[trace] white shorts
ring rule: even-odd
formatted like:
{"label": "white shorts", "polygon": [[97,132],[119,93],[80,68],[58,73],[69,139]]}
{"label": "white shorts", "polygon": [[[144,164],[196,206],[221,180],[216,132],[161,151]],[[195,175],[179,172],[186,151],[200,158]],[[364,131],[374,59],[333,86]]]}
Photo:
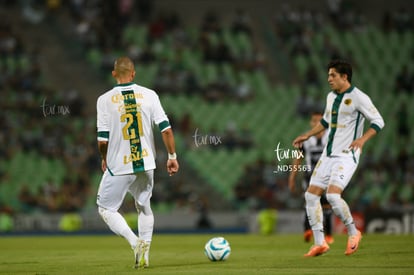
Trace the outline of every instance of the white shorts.
{"label": "white shorts", "polygon": [[323,189],[327,189],[328,185],[334,185],[344,190],[348,184],[354,173],[356,169],[358,164],[352,156],[344,156],[332,157],[322,156],[316,165],[312,174],[310,181],[310,185],[314,185],[319,187]]}
{"label": "white shorts", "polygon": [[141,206],[149,206],[153,188],[153,180],[154,170],[150,170],[134,174],[121,175],[113,176],[106,170],[101,180],[98,191],[97,198],[97,205],[111,211],[118,211],[122,204],[127,192],[131,193],[137,203]]}

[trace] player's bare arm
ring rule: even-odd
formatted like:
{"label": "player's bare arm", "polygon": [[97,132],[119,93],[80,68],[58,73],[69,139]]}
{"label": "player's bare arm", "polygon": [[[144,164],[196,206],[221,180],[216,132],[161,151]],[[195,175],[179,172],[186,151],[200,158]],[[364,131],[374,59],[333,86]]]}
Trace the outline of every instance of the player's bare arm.
{"label": "player's bare arm", "polygon": [[295,148],[299,148],[302,146],[303,142],[310,138],[312,136],[316,135],[321,132],[325,130],[325,127],[320,123],[322,122],[318,122],[318,124],[310,130],[304,134],[297,137],[292,143]]}
{"label": "player's bare arm", "polygon": [[106,166],[106,157],[107,153],[108,143],[107,141],[98,141],[98,149],[102,160],[101,164],[101,168],[103,172],[105,172],[107,167]]}
{"label": "player's bare arm", "polygon": [[377,131],[375,129],[371,128],[370,128],[359,138],[354,140],[349,147],[350,149],[357,150],[359,149],[362,153],[362,149],[365,143],[370,139],[377,134]]}
{"label": "player's bare arm", "polygon": [[[295,189],[296,183],[295,185],[296,177],[297,173],[298,173],[297,169],[292,169],[292,170],[289,175],[288,182],[288,186],[290,190],[292,193],[295,192],[296,188]],[[294,158],[292,162],[292,166],[295,167],[296,167],[301,164],[303,158]]]}
{"label": "player's bare arm", "polygon": [[162,132],[162,138],[166,148],[169,156],[167,162],[167,170],[170,176],[171,176],[178,172],[179,166],[178,162],[176,158],[175,143],[173,132],[171,128],[168,128]]}

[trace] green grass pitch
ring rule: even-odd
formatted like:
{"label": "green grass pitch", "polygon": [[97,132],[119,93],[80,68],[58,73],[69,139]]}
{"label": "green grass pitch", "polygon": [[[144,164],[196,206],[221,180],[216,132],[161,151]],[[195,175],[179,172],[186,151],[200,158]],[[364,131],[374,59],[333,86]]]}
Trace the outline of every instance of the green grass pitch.
{"label": "green grass pitch", "polygon": [[310,244],[304,242],[300,234],[263,236],[243,234],[222,234],[230,242],[232,250],[229,260],[222,262],[210,262],[204,254],[203,249],[207,240],[220,234],[154,234],[150,257],[150,267],[146,269],[133,270],[133,254],[126,241],[120,237],[111,235],[87,236],[52,236],[48,237],[32,236],[6,236],[0,237],[0,274],[155,274],[280,274],[414,274],[414,235],[364,235],[358,252],[350,256],[344,256],[346,240],[346,235],[337,235],[330,251],[325,255],[314,258],[304,258],[303,254],[309,249]]}

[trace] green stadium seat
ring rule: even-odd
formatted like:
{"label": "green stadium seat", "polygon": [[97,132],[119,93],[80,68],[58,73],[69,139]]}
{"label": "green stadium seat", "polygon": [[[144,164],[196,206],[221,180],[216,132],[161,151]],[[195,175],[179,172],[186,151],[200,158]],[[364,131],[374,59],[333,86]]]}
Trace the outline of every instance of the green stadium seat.
{"label": "green stadium seat", "polygon": [[234,41],[236,42],[238,49],[239,52],[242,53],[251,54],[253,51],[252,47],[252,43],[249,36],[245,33],[241,32],[239,33],[234,35]]}
{"label": "green stadium seat", "polygon": [[93,48],[89,50],[87,54],[87,59],[90,64],[96,69],[99,69],[101,65],[102,58],[102,54],[100,50],[96,48]]}
{"label": "green stadium seat", "polygon": [[295,65],[295,67],[298,72],[299,77],[303,79],[305,75],[309,65],[308,62],[309,62],[307,58],[303,55],[298,55],[293,58],[293,61]]}
{"label": "green stadium seat", "polygon": [[232,65],[230,63],[226,62],[226,63],[221,64],[221,70],[224,75],[225,75],[226,79],[231,86],[235,87],[238,83],[235,72]]}

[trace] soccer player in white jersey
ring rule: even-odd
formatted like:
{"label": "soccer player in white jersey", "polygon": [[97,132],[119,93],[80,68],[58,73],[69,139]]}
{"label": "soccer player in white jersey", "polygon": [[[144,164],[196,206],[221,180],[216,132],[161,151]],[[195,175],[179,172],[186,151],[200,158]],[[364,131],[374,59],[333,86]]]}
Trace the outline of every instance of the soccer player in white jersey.
{"label": "soccer player in white jersey", "polygon": [[[304,171],[305,175],[302,181],[302,187],[304,191],[307,189],[313,170],[320,158],[328,139],[328,131],[322,131],[316,135],[311,137],[302,144],[301,150],[303,153],[304,158],[297,158],[294,159],[292,164],[293,168],[289,175],[288,182],[290,191],[295,193],[296,187],[296,177],[299,171]],[[324,227],[326,231],[326,235],[325,239],[328,244],[332,244],[334,241],[332,233],[332,211],[324,193],[321,197],[321,203],[323,211]],[[305,242],[310,242],[313,234],[305,211],[303,226],[304,226],[304,238]],[[315,127],[323,117],[323,110],[314,110],[310,116],[310,124],[311,128]],[[299,169],[303,159],[305,160],[306,167]]]}
{"label": "soccer player in white jersey", "polygon": [[[104,173],[99,186],[97,197],[97,202],[99,213],[105,222],[114,233],[123,237],[127,240],[134,252],[135,260],[135,268],[149,266],[149,251],[153,233],[154,219],[150,204],[154,182],[153,177],[155,166],[155,147],[153,137],[153,127],[158,128],[161,133],[163,141],[168,152],[167,169],[170,176],[176,173],[179,168],[175,147],[174,135],[158,96],[155,92],[132,82],[135,76],[134,63],[127,57],[120,57],[115,61],[112,76],[117,80],[117,85],[99,97],[97,101],[97,123],[98,147],[102,160],[102,169]],[[123,217],[118,211],[128,191],[133,196],[138,213],[138,236],[132,231]]]}
{"label": "soccer player in white jersey", "polygon": [[[325,129],[329,131],[327,144],[321,157],[313,172],[308,189],[305,193],[306,209],[308,217],[314,235],[314,244],[304,256],[309,257],[317,256],[325,253],[329,250],[329,246],[325,241],[323,229],[323,217],[321,209],[320,197],[325,191],[327,200],[331,204],[334,214],[338,216],[347,228],[348,240],[345,255],[351,255],[357,251],[362,235],[355,225],[348,205],[341,197],[342,193],[348,184],[357,167],[364,144],[384,127],[384,120],[372,102],[369,96],[351,84],[352,76],[352,68],[350,64],[344,61],[336,60],[328,63],[328,82],[332,90],[328,95],[324,115],[320,122],[313,128],[304,134],[297,137],[293,142],[293,146],[298,148],[302,146],[303,142]],[[369,127],[364,133],[364,122],[366,118],[370,123]]]}

